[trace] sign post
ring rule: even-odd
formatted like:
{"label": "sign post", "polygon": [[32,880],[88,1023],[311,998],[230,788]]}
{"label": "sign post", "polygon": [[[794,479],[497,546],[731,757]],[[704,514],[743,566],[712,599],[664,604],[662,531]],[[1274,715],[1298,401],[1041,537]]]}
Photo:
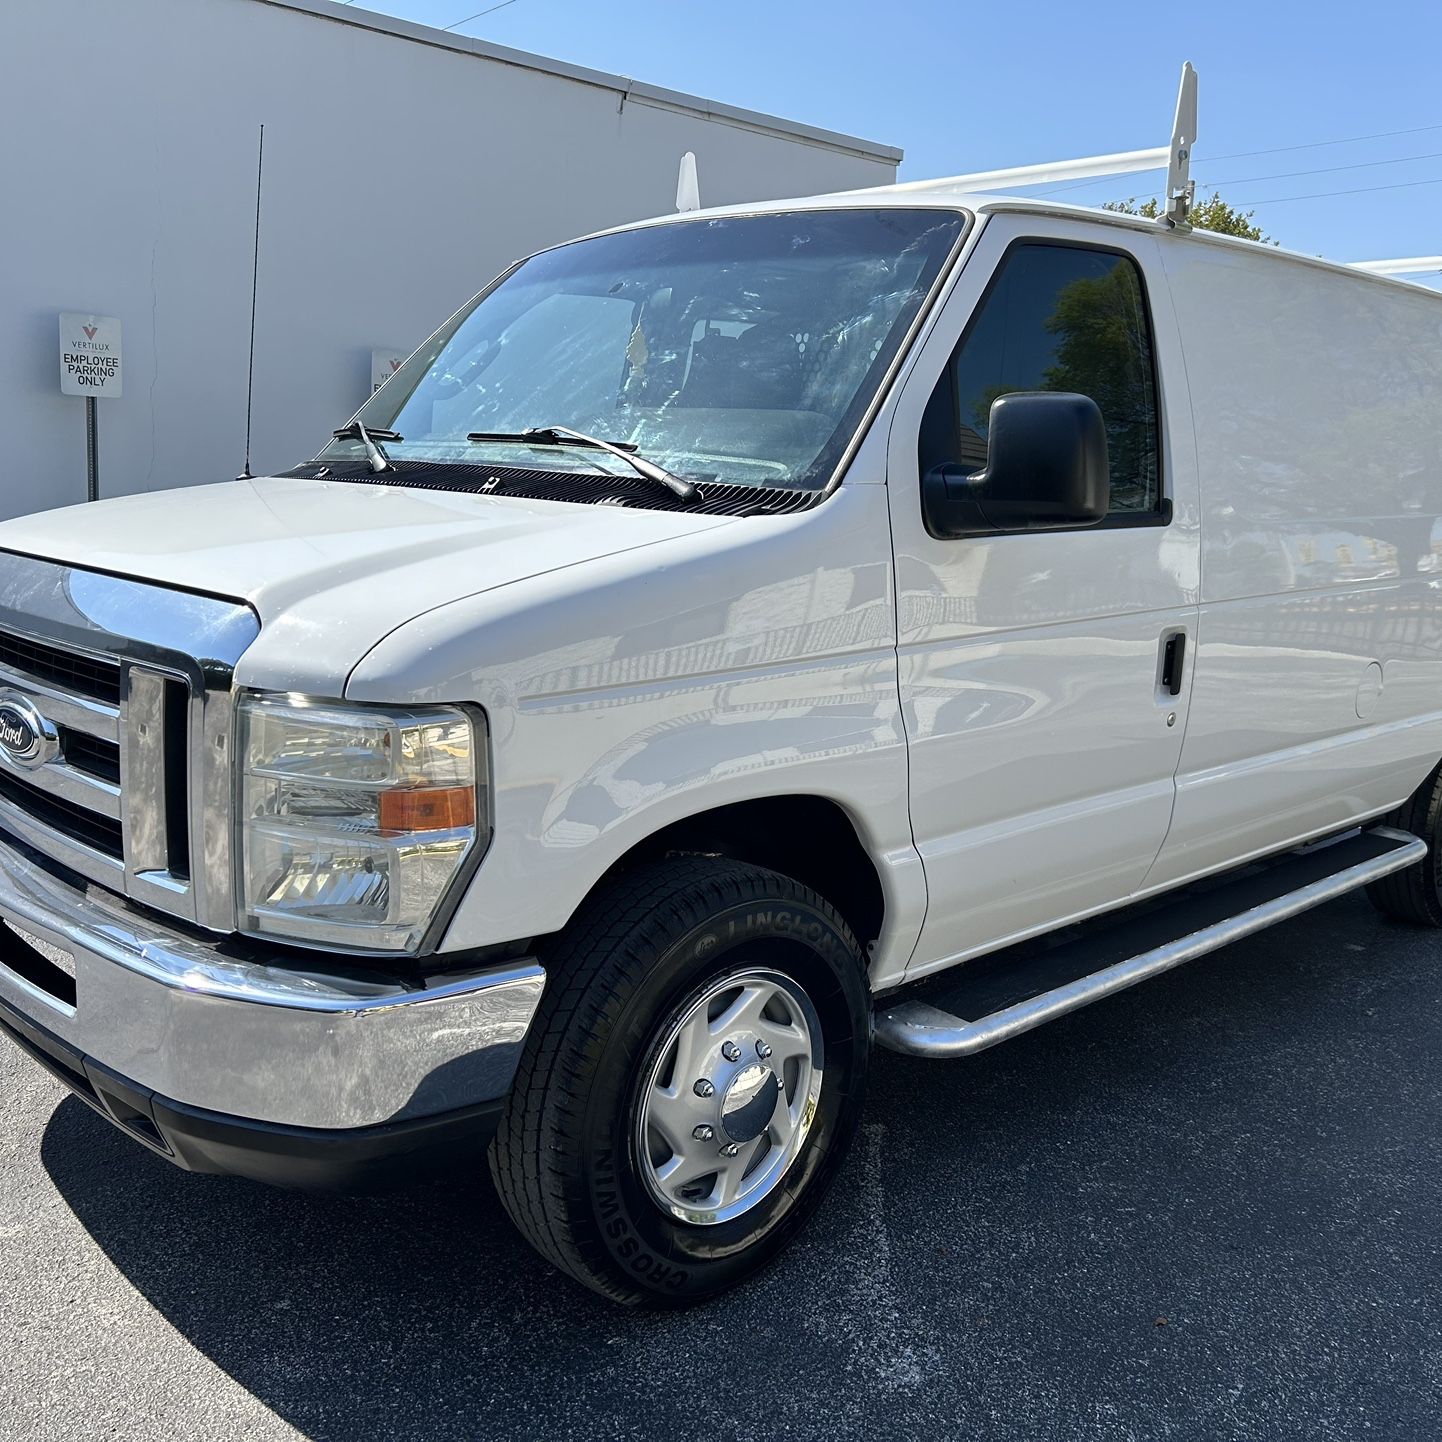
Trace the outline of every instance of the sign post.
{"label": "sign post", "polygon": [[59,318],[60,385],[62,394],[84,397],[86,405],[87,501],[94,501],[99,497],[96,400],[100,397],[118,398],[122,392],[121,322],[116,318],[80,313],[62,313]]}

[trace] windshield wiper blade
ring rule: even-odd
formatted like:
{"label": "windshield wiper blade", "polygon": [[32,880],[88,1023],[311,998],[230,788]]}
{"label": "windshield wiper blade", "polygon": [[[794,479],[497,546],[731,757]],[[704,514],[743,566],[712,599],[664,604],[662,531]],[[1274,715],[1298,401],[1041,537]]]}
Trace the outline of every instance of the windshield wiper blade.
{"label": "windshield wiper blade", "polygon": [[568,432],[566,437],[556,433],[563,428],[551,427],[542,427],[513,432],[475,432],[468,435],[467,439],[474,442],[557,444],[573,444],[580,447],[591,446],[602,448],[612,447],[618,451],[633,453],[639,449],[633,442],[603,442],[587,437],[581,438],[580,433]]}
{"label": "windshield wiper blade", "polygon": [[394,431],[378,428],[372,431],[357,419],[332,433],[335,439],[358,439],[364,447],[371,471],[378,474],[392,471],[396,469],[382,448],[375,443],[377,439],[395,442],[400,442],[404,438]]}
{"label": "windshield wiper blade", "polygon": [[663,485],[683,500],[694,500],[701,494],[695,484],[636,454],[638,447],[629,443],[613,443],[561,425],[528,428],[520,432],[478,432],[468,434],[468,440],[475,442],[514,442],[543,445],[574,446],[599,449],[615,456],[645,478]]}

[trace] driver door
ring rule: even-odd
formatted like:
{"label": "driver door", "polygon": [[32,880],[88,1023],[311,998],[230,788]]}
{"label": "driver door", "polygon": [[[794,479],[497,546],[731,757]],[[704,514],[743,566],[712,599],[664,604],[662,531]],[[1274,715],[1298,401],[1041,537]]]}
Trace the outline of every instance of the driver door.
{"label": "driver door", "polygon": [[[1197,479],[1183,373],[1156,241],[1140,230],[1005,213],[988,219],[900,396],[889,439],[888,482],[897,576],[899,677],[910,752],[910,801],[915,841],[926,868],[929,911],[907,976],[922,974],[1116,904],[1139,889],[1168,832],[1185,724],[1198,597]],[[1109,438],[1110,502],[1107,518],[1090,528],[939,539],[927,530],[919,477],[935,464],[986,465],[989,406],[1000,394],[1033,390],[1078,391],[1098,402]]]}

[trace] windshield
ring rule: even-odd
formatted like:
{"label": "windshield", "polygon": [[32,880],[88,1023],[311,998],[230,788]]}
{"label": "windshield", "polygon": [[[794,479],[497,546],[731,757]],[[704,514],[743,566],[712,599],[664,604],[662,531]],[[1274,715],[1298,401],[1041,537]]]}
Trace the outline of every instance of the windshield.
{"label": "windshield", "polygon": [[[473,433],[512,436],[531,427],[562,426],[637,448],[640,455],[686,479],[800,488],[825,485],[962,229],[959,213],[924,209],[803,211],[667,223],[576,242],[533,256],[444,327],[360,410],[366,428],[400,436],[383,442],[391,459],[619,473],[625,464],[597,450],[537,446],[519,439],[468,440]],[[322,455],[328,460],[365,454],[358,437],[334,441]]]}

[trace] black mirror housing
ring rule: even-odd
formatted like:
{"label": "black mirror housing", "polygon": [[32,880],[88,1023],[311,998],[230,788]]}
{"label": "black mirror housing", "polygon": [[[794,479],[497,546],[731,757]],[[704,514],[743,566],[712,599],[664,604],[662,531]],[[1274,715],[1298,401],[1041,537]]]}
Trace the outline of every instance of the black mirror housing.
{"label": "black mirror housing", "polygon": [[923,476],[923,512],[931,534],[945,538],[1006,532],[1085,528],[1105,518],[1109,503],[1109,464],[1106,432],[1100,410],[1092,399],[1076,393],[1022,392],[999,397],[990,409],[987,465],[983,471],[967,474],[961,466],[943,464]]}

